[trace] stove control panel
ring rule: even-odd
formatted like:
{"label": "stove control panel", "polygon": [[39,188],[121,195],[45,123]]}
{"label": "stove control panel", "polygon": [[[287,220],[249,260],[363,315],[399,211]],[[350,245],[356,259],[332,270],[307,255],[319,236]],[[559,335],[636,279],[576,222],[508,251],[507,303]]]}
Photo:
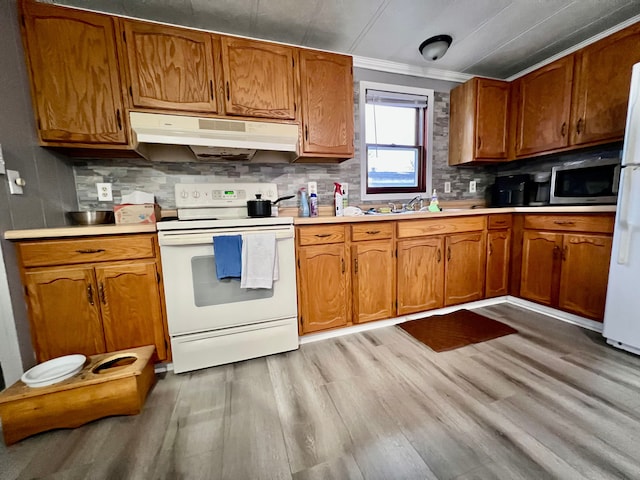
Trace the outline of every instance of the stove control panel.
{"label": "stove control panel", "polygon": [[275,201],[278,197],[276,184],[268,183],[232,183],[226,184],[200,183],[198,184],[175,184],[175,192],[176,208],[182,209],[189,208],[220,207],[246,207],[247,200],[255,199],[257,194],[261,194],[261,199]]}

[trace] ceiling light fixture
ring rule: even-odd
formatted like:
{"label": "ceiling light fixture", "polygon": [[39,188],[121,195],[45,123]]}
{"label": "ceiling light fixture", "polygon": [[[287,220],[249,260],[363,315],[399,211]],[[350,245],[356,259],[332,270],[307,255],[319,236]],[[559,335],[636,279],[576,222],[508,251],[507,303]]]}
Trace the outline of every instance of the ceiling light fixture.
{"label": "ceiling light fixture", "polygon": [[422,42],[419,48],[420,53],[427,61],[435,61],[444,56],[452,42],[452,37],[449,35],[436,35]]}

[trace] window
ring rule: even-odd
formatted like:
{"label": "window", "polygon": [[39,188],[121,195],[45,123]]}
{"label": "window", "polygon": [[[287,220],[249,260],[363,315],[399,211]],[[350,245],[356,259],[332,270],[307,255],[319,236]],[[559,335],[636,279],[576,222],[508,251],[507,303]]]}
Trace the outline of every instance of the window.
{"label": "window", "polygon": [[433,90],[361,81],[359,107],[361,126],[361,180],[363,200],[396,200],[419,194],[426,194],[430,191],[431,179],[431,139],[433,124]]}

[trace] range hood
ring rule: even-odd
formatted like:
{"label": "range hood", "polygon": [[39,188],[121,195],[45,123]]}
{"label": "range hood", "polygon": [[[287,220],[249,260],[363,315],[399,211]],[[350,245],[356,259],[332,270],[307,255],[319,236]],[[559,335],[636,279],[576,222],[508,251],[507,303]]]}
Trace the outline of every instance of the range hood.
{"label": "range hood", "polygon": [[148,159],[149,153],[156,145],[179,145],[188,146],[198,160],[208,162],[232,160],[251,160],[258,151],[285,152],[289,160],[295,159],[298,145],[298,126],[294,124],[285,124],[256,121],[245,121],[136,112],[130,112],[130,120],[135,150]]}

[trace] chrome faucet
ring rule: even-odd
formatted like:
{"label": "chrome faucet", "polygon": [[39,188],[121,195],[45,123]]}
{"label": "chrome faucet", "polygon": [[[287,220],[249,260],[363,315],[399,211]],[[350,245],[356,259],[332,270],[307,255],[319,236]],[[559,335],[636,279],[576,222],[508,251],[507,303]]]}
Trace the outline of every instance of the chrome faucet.
{"label": "chrome faucet", "polygon": [[393,213],[398,211],[397,207],[394,202],[389,202],[388,204],[391,209],[392,214]]}
{"label": "chrome faucet", "polygon": [[419,200],[419,208],[423,208],[423,201],[422,197],[419,195],[410,200],[404,207],[404,209],[409,210],[413,210],[415,209],[415,205]]}

